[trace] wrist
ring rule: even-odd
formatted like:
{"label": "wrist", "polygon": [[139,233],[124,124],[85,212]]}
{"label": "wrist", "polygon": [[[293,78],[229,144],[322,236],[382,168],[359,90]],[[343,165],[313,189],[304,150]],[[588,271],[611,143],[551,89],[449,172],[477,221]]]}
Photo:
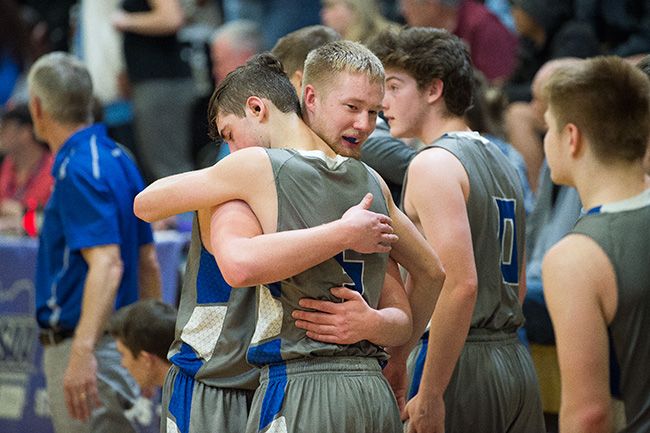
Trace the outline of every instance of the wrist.
{"label": "wrist", "polygon": [[350,226],[343,219],[339,219],[329,223],[332,224],[332,230],[331,230],[334,235],[333,237],[335,240],[338,252],[343,251],[348,249],[352,249],[351,245],[350,240],[353,234]]}

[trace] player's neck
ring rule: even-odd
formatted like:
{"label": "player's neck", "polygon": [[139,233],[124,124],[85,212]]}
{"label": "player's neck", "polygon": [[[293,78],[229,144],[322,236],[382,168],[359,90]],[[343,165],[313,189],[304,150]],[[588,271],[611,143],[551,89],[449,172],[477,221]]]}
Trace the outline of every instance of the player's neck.
{"label": "player's neck", "polygon": [[334,157],[335,155],[331,148],[319,137],[297,116],[281,116],[273,126],[272,130],[271,145],[272,148],[290,148],[300,150],[318,150],[323,151],[326,155]]}
{"label": "player's neck", "polygon": [[590,209],[596,206],[623,200],[633,197],[643,192],[646,188],[645,175],[640,163],[631,164],[627,163],[614,164],[611,162],[607,164],[598,164],[578,170],[575,177],[575,185],[585,209]]}
{"label": "player's neck", "polygon": [[444,117],[437,115],[428,121],[427,121],[422,130],[420,138],[425,144],[430,144],[432,143],[446,133],[464,131],[470,131],[470,129],[462,118],[454,116],[452,117]]}

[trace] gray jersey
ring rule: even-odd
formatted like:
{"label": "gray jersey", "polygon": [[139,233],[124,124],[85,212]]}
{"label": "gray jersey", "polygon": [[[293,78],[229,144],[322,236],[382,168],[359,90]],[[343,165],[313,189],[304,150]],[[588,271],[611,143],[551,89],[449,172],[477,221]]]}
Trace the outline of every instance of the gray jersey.
{"label": "gray jersey", "polygon": [[441,147],[453,154],[460,161],[468,175],[470,189],[469,198],[466,205],[471,233],[478,280],[478,293],[470,328],[470,335],[473,329],[483,329],[497,331],[514,332],[523,325],[524,319],[518,296],[520,271],[524,265],[522,261],[525,244],[525,213],[522,188],[516,170],[496,146],[476,133],[453,133],[445,135],[430,147]]}
{"label": "gray jersey", "polygon": [[576,224],[573,232],[589,236],[600,246],[609,258],[616,275],[618,301],[616,313],[609,327],[610,338],[613,351],[612,356],[618,365],[619,376],[613,374],[612,381],[618,384],[625,407],[627,427],[621,431],[628,433],[650,432],[650,375],[647,370],[650,363],[650,340],[647,335],[650,324],[650,189],[641,194],[630,199],[593,209]]}
{"label": "gray jersey", "polygon": [[[334,257],[293,277],[277,283],[260,286],[259,291],[257,325],[248,354],[249,362],[259,365],[271,364],[294,359],[325,356],[370,356],[383,359],[387,356],[382,349],[366,341],[350,345],[326,344],[309,339],[303,330],[297,328],[290,313],[295,309],[300,309],[298,302],[303,297],[335,301],[340,301],[329,292],[331,288],[344,285],[351,287],[360,292],[371,307],[377,307],[386,269],[387,254],[361,254],[347,250]],[[320,151],[302,152],[286,149],[267,149],[274,175],[278,199],[278,231],[282,231],[312,227],[339,219],[348,208],[359,203],[366,193],[371,192],[374,196],[371,211],[387,214],[387,207],[378,181],[365,164],[353,159],[341,157],[330,159]]]}
{"label": "gray jersey", "polygon": [[252,337],[255,326],[255,288],[232,288],[225,282],[213,256],[203,247],[198,221],[195,215],[190,248],[180,301],[174,341],[168,355],[169,360],[185,374],[209,386],[227,388],[253,390],[257,387],[259,374],[256,368],[249,365],[245,359],[247,344]]}

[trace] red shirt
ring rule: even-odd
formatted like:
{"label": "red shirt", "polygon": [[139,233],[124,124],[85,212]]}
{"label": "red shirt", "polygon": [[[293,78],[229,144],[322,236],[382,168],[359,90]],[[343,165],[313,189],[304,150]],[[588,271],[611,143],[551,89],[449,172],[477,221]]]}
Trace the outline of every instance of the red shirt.
{"label": "red shirt", "polygon": [[485,75],[488,80],[505,79],[512,73],[516,65],[516,60],[518,41],[517,36],[509,31],[500,21],[497,16],[488,10],[484,5],[473,0],[464,0],[459,9],[457,27],[454,33],[468,44],[473,65]]}
{"label": "red shirt", "polygon": [[45,152],[35,171],[31,175],[24,185],[18,186],[16,180],[16,174],[14,160],[9,156],[5,157],[0,167],[0,202],[8,199],[12,199],[18,201],[26,208],[32,208],[35,206],[42,209],[49,198],[52,189],[53,179],[51,174],[53,158],[50,152]]}

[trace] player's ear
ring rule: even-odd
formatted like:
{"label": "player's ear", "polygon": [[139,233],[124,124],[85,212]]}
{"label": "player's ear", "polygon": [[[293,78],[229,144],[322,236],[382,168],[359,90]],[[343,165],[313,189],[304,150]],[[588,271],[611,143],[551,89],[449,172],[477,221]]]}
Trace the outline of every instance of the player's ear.
{"label": "player's ear", "polygon": [[584,148],[585,144],[583,140],[583,136],[580,129],[576,125],[572,123],[568,123],[564,128],[566,132],[569,143],[569,149],[571,157],[576,157]]}
{"label": "player's ear", "polygon": [[267,107],[264,101],[260,98],[256,96],[250,96],[246,102],[246,111],[247,115],[250,115],[255,118],[262,119],[267,115]]}
{"label": "player's ear", "polygon": [[303,87],[303,105],[304,105],[303,109],[307,109],[309,111],[314,111],[316,102],[316,91],[313,85],[308,84]]}
{"label": "player's ear", "polygon": [[429,85],[425,89],[427,100],[427,102],[432,103],[441,98],[443,93],[444,83],[439,79],[433,79]]}

